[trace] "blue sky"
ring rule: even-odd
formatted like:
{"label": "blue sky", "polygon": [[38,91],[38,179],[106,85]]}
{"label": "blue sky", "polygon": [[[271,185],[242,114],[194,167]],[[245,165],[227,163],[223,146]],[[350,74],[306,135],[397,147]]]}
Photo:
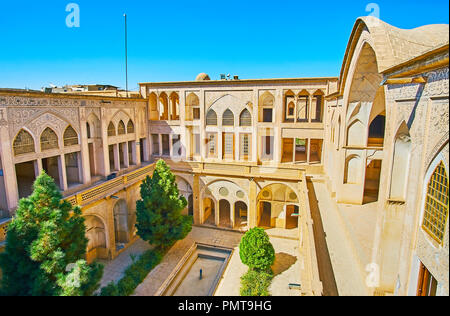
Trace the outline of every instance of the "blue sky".
{"label": "blue sky", "polygon": [[[248,0],[193,0],[189,1],[115,0],[48,0],[44,1],[0,1],[0,87],[39,89],[52,83],[57,85],[85,83],[103,83],[125,87],[123,12],[128,14],[129,56],[129,85],[131,90],[137,90],[137,82],[193,80],[199,72],[206,72],[215,80],[222,73],[238,75],[243,79],[264,78],[338,76],[349,37],[356,18],[369,14],[365,8],[371,1],[379,5],[381,19],[397,27],[412,28],[427,24],[449,23],[449,5],[447,0],[369,1],[358,1]],[[66,6],[73,1],[80,6],[80,28],[68,28],[65,23],[67,15]]]}

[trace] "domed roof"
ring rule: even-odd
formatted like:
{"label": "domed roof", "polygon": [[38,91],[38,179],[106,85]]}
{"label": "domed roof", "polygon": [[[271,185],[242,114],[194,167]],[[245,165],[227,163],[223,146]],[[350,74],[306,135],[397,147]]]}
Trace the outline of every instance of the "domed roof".
{"label": "domed roof", "polygon": [[211,80],[208,74],[204,73],[200,73],[196,78],[196,81],[206,81]]}

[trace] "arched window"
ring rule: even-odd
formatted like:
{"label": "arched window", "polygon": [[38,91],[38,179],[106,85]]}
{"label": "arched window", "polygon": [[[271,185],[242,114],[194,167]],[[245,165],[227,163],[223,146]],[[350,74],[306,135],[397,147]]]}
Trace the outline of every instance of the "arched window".
{"label": "arched window", "polygon": [[290,102],[288,106],[288,117],[294,117],[295,113],[295,106],[294,102]]}
{"label": "arched window", "polygon": [[87,137],[89,139],[91,138],[91,134],[90,125],[87,121],[86,123]]}
{"label": "arched window", "polygon": [[252,124],[252,122],[251,113],[246,109],[241,113],[240,118],[240,126],[247,127],[251,126]]}
{"label": "arched window", "polygon": [[448,179],[444,164],[441,162],[437,167],[432,175],[428,185],[423,223],[422,227],[431,237],[441,244],[443,243],[444,236],[446,225],[448,218],[449,198]]}
{"label": "arched window", "polygon": [[78,145],[78,135],[76,131],[69,125],[66,129],[63,136],[64,144],[65,147],[76,145]]}
{"label": "arched window", "polygon": [[222,125],[225,126],[234,126],[234,116],[232,111],[228,109],[224,112],[223,116]]}
{"label": "arched window", "polygon": [[58,138],[56,134],[52,129],[47,127],[42,133],[40,139],[41,147],[41,151],[44,151],[54,149],[58,149],[59,147],[58,142]]}
{"label": "arched window", "polygon": [[215,111],[211,109],[211,110],[208,111],[206,119],[206,125],[209,126],[217,126],[217,115]]}
{"label": "arched window", "polygon": [[118,135],[122,135],[126,134],[126,131],[124,122],[121,120],[118,125]]}
{"label": "arched window", "polygon": [[116,136],[116,132],[114,124],[111,122],[110,121],[108,128],[108,136],[110,137],[112,136]]}
{"label": "arched window", "polygon": [[132,120],[129,120],[128,124],[127,125],[127,132],[128,134],[132,134],[135,133],[135,129],[134,124]]}
{"label": "arched window", "polygon": [[30,153],[34,153],[35,151],[35,147],[33,138],[30,133],[22,129],[23,130],[20,130],[16,137],[14,141],[13,146],[14,155],[18,155]]}

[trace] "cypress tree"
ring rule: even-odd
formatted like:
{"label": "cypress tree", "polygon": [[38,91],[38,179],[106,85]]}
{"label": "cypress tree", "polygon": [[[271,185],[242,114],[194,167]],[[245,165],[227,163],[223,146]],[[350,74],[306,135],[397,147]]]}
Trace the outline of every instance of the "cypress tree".
{"label": "cypress tree", "polygon": [[181,215],[182,210],[186,208],[187,202],[185,198],[179,194],[176,178],[167,165],[163,160],[159,160],[157,164],[152,178],[148,177],[144,180],[141,186],[141,199],[136,202],[136,211],[137,221],[136,226],[139,236],[144,240],[157,247],[164,249],[169,247],[177,241],[185,238],[192,229],[192,217]]}
{"label": "cypress tree", "polygon": [[5,253],[0,254],[0,267],[3,271],[3,277],[0,286],[0,294],[11,296],[31,296],[90,295],[96,290],[103,273],[103,266],[95,263],[90,265],[84,260],[88,241],[84,234],[86,229],[80,208],[72,208],[71,204],[62,200],[63,196],[52,178],[43,172],[36,180],[33,186],[33,193],[27,198],[21,199],[15,216],[8,228]]}

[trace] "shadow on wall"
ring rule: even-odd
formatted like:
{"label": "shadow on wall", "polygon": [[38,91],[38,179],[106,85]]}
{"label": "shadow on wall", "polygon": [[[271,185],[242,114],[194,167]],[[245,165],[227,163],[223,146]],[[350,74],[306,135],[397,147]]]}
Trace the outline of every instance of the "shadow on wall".
{"label": "shadow on wall", "polygon": [[275,261],[273,266],[272,267],[273,272],[275,276],[279,275],[286,271],[297,262],[297,258],[294,256],[284,253],[277,253],[275,256]]}

